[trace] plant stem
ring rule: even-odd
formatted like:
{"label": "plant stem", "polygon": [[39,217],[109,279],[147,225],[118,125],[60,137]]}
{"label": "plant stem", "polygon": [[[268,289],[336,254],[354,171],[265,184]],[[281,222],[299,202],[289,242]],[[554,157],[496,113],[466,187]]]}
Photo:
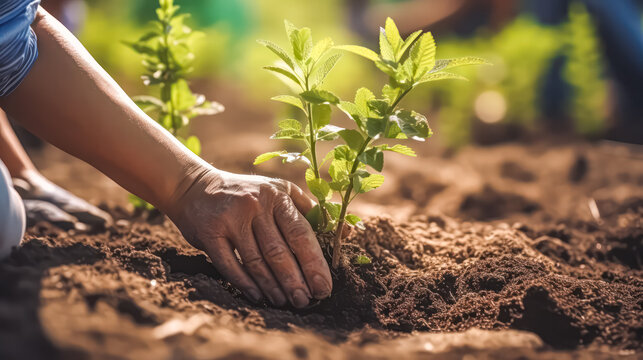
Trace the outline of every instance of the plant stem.
{"label": "plant stem", "polygon": [[[357,153],[349,175],[349,183],[342,199],[342,204],[338,221],[336,233],[333,242],[333,247],[332,266],[335,270],[339,265],[341,257],[341,249],[342,235],[345,224],[345,218],[348,206],[351,200],[351,197],[354,185],[354,176],[360,162],[359,162],[358,158],[367,148],[373,139],[371,137],[367,137]],[[412,87],[408,87],[391,105],[387,110],[387,117],[393,111],[402,98],[408,94]],[[388,123],[387,125],[385,135],[388,131]]]}
{"label": "plant stem", "polygon": [[359,165],[359,160],[356,158],[363,153],[372,140],[372,137],[367,137],[358,152],[351,168],[349,183],[342,199],[342,203],[336,232],[333,243],[333,248],[332,267],[336,269],[338,267],[341,256],[341,246],[342,234],[345,223],[345,218],[348,206],[350,202],[352,192],[354,185],[354,175]]}
{"label": "plant stem", "polygon": [[[318,165],[316,150],[316,133],[315,129],[311,103],[310,102],[306,102],[307,115],[309,126],[310,133],[309,138],[310,148],[312,163],[313,172],[316,179],[320,178],[319,166]],[[326,200],[322,199],[318,199],[321,212],[322,216],[322,221],[321,228],[325,229],[328,222],[328,215],[326,209],[324,205]],[[309,91],[308,76],[307,74],[305,77],[305,86],[304,90]]]}

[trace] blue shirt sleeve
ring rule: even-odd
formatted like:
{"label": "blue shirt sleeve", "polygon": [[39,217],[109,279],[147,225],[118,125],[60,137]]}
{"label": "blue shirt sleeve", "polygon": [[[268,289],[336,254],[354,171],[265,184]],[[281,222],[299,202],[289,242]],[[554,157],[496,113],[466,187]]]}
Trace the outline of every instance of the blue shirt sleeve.
{"label": "blue shirt sleeve", "polygon": [[21,82],[25,77],[38,56],[36,36],[30,26],[35,17],[40,0],[2,0],[0,3],[0,96],[5,96],[12,92]]}

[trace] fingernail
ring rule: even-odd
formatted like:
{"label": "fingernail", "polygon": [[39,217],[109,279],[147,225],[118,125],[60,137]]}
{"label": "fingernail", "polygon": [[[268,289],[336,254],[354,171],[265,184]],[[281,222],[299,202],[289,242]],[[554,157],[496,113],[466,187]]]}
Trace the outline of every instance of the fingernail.
{"label": "fingernail", "polygon": [[284,306],[287,300],[281,289],[277,288],[273,288],[267,295],[272,303],[276,306]]}
{"label": "fingernail", "polygon": [[302,308],[308,305],[309,301],[308,297],[304,291],[300,289],[297,289],[293,291],[291,301],[293,305],[297,308]]}
{"label": "fingernail", "polygon": [[257,302],[261,301],[262,297],[260,293],[257,290],[253,289],[248,289],[246,294],[253,302]]}
{"label": "fingernail", "polygon": [[329,283],[320,275],[314,275],[312,280],[313,284],[313,294],[315,298],[319,299],[323,299],[331,295],[331,287]]}

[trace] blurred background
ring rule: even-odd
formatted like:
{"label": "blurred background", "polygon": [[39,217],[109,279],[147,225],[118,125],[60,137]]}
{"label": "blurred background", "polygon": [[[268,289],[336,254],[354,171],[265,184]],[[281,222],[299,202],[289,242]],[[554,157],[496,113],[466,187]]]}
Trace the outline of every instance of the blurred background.
{"label": "blurred background", "polygon": [[[272,96],[288,92],[287,88],[261,67],[274,62],[274,55],[256,43],[256,39],[268,39],[288,49],[282,20],[311,28],[314,41],[330,35],[337,44],[360,44],[376,49],[379,27],[388,15],[395,20],[403,37],[418,29],[432,31],[437,41],[437,57],[480,56],[490,60],[495,66],[471,67],[456,71],[472,79],[468,82],[449,80],[427,84],[405,98],[405,107],[416,109],[426,115],[435,134],[426,145],[415,146],[420,155],[439,149],[449,152],[471,145],[483,145],[514,141],[529,143],[543,140],[560,142],[607,140],[643,144],[643,0],[329,0],[319,1],[281,0],[174,0],[183,12],[192,14],[187,23],[206,35],[194,40],[195,68],[190,84],[194,91],[223,104],[227,110],[222,114],[194,119],[191,131],[199,136],[203,144],[202,156],[219,167],[233,171],[258,172],[251,164],[257,154],[283,147],[268,138],[278,121],[288,115],[289,107],[269,100]],[[43,5],[73,31],[96,59],[131,95],[149,94],[151,90],[143,85],[141,57],[122,43],[135,40],[143,34],[158,5],[158,0],[42,0]],[[346,54],[325,82],[325,87],[342,97],[352,99],[357,88],[364,86],[378,90],[386,80],[370,61]],[[281,164],[263,167],[261,173],[290,177]]]}
{"label": "blurred background", "polygon": [[[310,27],[318,38],[330,36],[338,43],[359,43],[375,48],[379,25],[390,15],[406,35],[419,28],[434,32],[438,46],[438,58],[470,55],[483,56],[492,61],[496,66],[467,69],[462,72],[473,80],[469,84],[451,80],[430,84],[412,96],[409,107],[424,109],[436,131],[435,141],[451,147],[459,147],[471,142],[491,143],[519,137],[548,136],[553,133],[590,138],[610,137],[640,143],[643,99],[643,39],[641,0],[515,0],[337,0],[315,1],[281,0],[176,0],[182,11],[191,14],[190,24],[207,35],[195,42],[195,61],[194,86],[203,92],[218,91],[207,95],[224,103],[228,109],[226,117],[236,115],[235,103],[225,104],[227,88],[232,87],[242,103],[257,110],[278,110],[266,99],[285,90],[262,66],[273,62],[273,55],[257,44],[256,39],[268,39],[286,47],[282,19],[288,19],[297,25]],[[98,61],[132,95],[146,92],[139,78],[142,71],[140,60],[122,41],[135,39],[145,32],[146,23],[155,17],[156,0],[127,1],[123,0],[44,0],[43,4],[58,16],[81,40]],[[345,56],[328,81],[327,88],[349,99],[359,86],[375,87],[384,80],[374,66],[356,57]]]}

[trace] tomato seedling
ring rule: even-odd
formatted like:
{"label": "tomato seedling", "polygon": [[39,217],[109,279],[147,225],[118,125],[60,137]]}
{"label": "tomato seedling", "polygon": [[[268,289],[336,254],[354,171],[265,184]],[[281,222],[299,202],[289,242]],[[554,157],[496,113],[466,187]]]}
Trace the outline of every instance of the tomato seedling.
{"label": "tomato seedling", "polygon": [[[191,119],[197,116],[218,114],[224,110],[223,106],[217,102],[207,101],[202,94],[193,94],[185,78],[193,71],[192,65],[194,57],[190,44],[193,39],[203,34],[192,30],[185,22],[189,14],[178,14],[179,6],[175,5],[173,0],[159,0],[159,6],[156,10],[157,19],[151,22],[149,31],[140,37],[137,41],[124,43],[143,57],[142,64],[145,69],[142,79],[146,86],[158,86],[160,90],[160,97],[145,95],[132,97],[136,104],[179,140],[190,150],[200,156],[201,146],[199,139],[195,136],[183,137],[180,130],[188,126]],[[144,207],[151,208],[149,204],[132,194],[129,199],[137,207]]]}
{"label": "tomato seedling", "polygon": [[[361,218],[347,212],[349,204],[360,194],[376,189],[384,183],[384,176],[380,174],[384,165],[384,152],[390,151],[409,156],[416,156],[415,152],[405,145],[374,144],[379,139],[407,139],[423,141],[433,135],[426,117],[414,111],[397,107],[401,100],[417,86],[427,82],[448,79],[466,79],[457,74],[447,71],[459,66],[488,64],[483,58],[471,57],[454,59],[436,60],[436,44],[430,32],[416,31],[403,40],[392,18],[388,18],[384,28],[380,28],[379,45],[379,54],[367,48],[354,45],[333,46],[332,40],[327,38],[313,45],[310,28],[297,28],[286,20],[286,30],[292,50],[291,54],[269,41],[259,41],[278,56],[280,61],[277,65],[265,67],[299,90],[297,96],[289,95],[276,96],[274,100],[285,102],[302,110],[306,118],[305,127],[296,119],[287,119],[279,122],[279,129],[271,138],[301,141],[306,146],[302,153],[282,151],[269,152],[258,156],[253,163],[258,164],[279,156],[286,162],[302,161],[308,165],[305,176],[307,186],[319,202],[306,217],[317,232],[334,232],[332,266],[337,269],[341,256],[341,235],[346,222],[363,229]],[[347,51],[364,57],[374,62],[377,68],[388,75],[388,82],[382,89],[379,98],[366,88],[361,88],[357,91],[353,102],[343,101],[330,92],[321,88],[323,81],[341,57],[332,50]],[[357,124],[354,129],[346,129],[330,124],[331,104],[339,109]],[[342,139],[344,144],[338,145],[319,161],[315,146],[318,141],[330,141]],[[321,177],[320,168],[328,163],[329,181]],[[341,202],[330,201],[336,192]]]}

